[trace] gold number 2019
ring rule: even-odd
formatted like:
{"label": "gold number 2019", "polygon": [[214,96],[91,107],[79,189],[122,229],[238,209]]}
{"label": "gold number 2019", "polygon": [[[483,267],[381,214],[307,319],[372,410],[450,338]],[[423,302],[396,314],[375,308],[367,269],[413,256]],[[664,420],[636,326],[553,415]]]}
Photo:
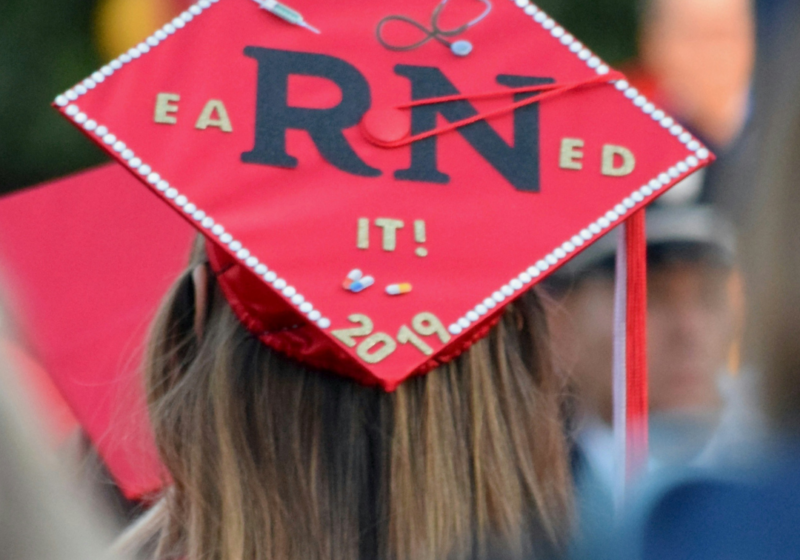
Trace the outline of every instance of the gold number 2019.
{"label": "gold number 2019", "polygon": [[[356,354],[366,363],[373,364],[381,362],[393,353],[397,347],[397,342],[404,344],[409,343],[425,355],[429,356],[433,354],[433,349],[417,335],[428,336],[436,334],[444,345],[452,338],[439,319],[431,313],[423,312],[416,315],[411,322],[414,331],[404,324],[400,328],[396,340],[386,333],[381,332],[373,333],[373,321],[364,314],[354,314],[349,316],[348,320],[361,326],[331,331],[332,335],[350,348],[356,347]],[[368,337],[359,343],[354,339],[357,337]],[[380,347],[375,350],[376,345]]]}

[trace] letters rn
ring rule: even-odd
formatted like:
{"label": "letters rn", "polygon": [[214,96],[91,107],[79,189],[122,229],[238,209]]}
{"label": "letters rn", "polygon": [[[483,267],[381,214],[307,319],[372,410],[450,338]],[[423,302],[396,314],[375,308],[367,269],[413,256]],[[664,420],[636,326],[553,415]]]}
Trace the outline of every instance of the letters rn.
{"label": "letters rn", "polygon": [[[381,176],[382,172],[363,161],[344,137],[343,131],[359,123],[371,104],[370,88],[365,78],[352,64],[333,56],[246,46],[243,53],[258,63],[256,122],[253,149],[240,155],[244,163],[292,168],[297,166],[298,160],[286,152],[286,133],[287,129],[306,130],[321,154],[330,164],[347,173],[369,177]],[[531,104],[514,110],[513,145],[507,144],[484,119],[455,130],[493,167],[518,191],[539,192],[539,104]],[[333,108],[318,109],[289,106],[287,96],[290,75],[312,76],[331,80],[341,91],[341,102]],[[411,144],[411,166],[394,172],[395,179],[446,184],[450,177],[437,166],[437,138],[434,136]],[[410,80],[412,100],[459,94],[458,90],[438,68],[397,64],[394,69],[396,74]],[[438,114],[451,123],[473,117],[478,111],[466,99],[443,103],[413,107],[411,111],[411,133],[415,135],[435,129]],[[630,149],[606,144],[603,148],[602,174],[617,177],[630,174],[636,164]],[[212,126],[226,132],[232,132],[232,125],[222,100],[208,100],[197,121],[196,128],[205,129]],[[162,124],[176,124],[179,96],[175,94],[159,93],[156,100],[155,121]],[[580,170],[583,143],[580,139],[565,139],[561,145],[560,168],[567,170]],[[549,78],[508,75],[497,75],[497,84],[512,88],[554,82]],[[516,102],[535,93],[514,94]]]}

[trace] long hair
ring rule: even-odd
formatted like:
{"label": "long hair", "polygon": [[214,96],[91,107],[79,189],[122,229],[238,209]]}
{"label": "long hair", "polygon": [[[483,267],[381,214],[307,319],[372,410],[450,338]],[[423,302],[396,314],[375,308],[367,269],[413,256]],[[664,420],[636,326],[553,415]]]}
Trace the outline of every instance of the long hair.
{"label": "long hair", "polygon": [[[212,277],[208,284],[209,302],[201,338],[194,327],[194,290],[190,267],[168,294],[154,325],[145,369],[149,410],[160,456],[172,479],[156,518],[158,558],[233,560],[360,559],[405,560],[477,559],[488,554],[511,558],[549,557],[562,550],[569,527],[570,479],[560,404],[562,384],[552,370],[545,314],[538,298],[532,291],[505,311],[498,325],[456,360],[402,384],[393,394],[321,371],[315,371],[268,348],[241,326]],[[196,250],[194,265],[202,260]]]}

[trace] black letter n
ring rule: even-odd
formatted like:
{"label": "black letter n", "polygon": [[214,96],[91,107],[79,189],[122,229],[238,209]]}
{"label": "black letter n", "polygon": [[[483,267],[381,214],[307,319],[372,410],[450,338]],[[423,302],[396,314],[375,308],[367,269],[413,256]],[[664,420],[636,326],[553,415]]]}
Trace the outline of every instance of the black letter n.
{"label": "black letter n", "polygon": [[[533,103],[514,110],[514,145],[510,147],[484,119],[457,129],[458,133],[518,191],[539,192],[539,104]],[[450,177],[437,168],[437,136],[412,143],[411,149],[411,163],[410,168],[396,171],[395,178],[401,180],[447,183]],[[412,99],[417,100],[458,94],[459,92],[438,68],[406,65],[395,65],[395,73],[411,80]],[[418,106],[412,109],[412,134],[419,134],[435,129],[438,113],[451,123],[466,119],[478,114],[474,106],[465,100]],[[516,87],[552,83],[553,79],[506,75],[499,75],[496,81],[502,85]],[[514,95],[514,100],[519,101],[536,93],[523,93]]]}
{"label": "black letter n", "polygon": [[[307,131],[323,157],[330,163],[341,170],[355,175],[370,176],[381,176],[381,171],[367,165],[352,149],[343,134],[344,130],[358,123],[371,104],[369,87],[364,77],[355,67],[343,60],[326,55],[287,51],[248,46],[244,50],[244,54],[258,61],[258,82],[254,149],[241,155],[242,162],[293,168],[297,166],[298,160],[286,153],[286,129],[301,129]],[[320,77],[333,81],[342,91],[342,100],[336,107],[325,109],[291,107],[287,106],[288,79],[290,74]]]}

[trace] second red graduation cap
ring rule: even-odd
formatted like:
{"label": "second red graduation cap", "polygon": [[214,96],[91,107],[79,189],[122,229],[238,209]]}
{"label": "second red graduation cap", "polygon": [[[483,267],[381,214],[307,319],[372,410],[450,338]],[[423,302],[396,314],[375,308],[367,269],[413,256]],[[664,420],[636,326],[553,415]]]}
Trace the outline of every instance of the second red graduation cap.
{"label": "second red graduation cap", "polygon": [[325,3],[297,0],[291,6],[321,33],[281,20],[253,0],[202,0],[148,39],[55,100],[60,110],[208,238],[208,257],[231,306],[250,331],[268,345],[302,362],[392,390],[411,375],[423,373],[463,351],[492,324],[492,319],[508,303],[631,213],[713,158],[702,145],[539,9],[525,2],[461,0],[392,2],[347,0]]}

